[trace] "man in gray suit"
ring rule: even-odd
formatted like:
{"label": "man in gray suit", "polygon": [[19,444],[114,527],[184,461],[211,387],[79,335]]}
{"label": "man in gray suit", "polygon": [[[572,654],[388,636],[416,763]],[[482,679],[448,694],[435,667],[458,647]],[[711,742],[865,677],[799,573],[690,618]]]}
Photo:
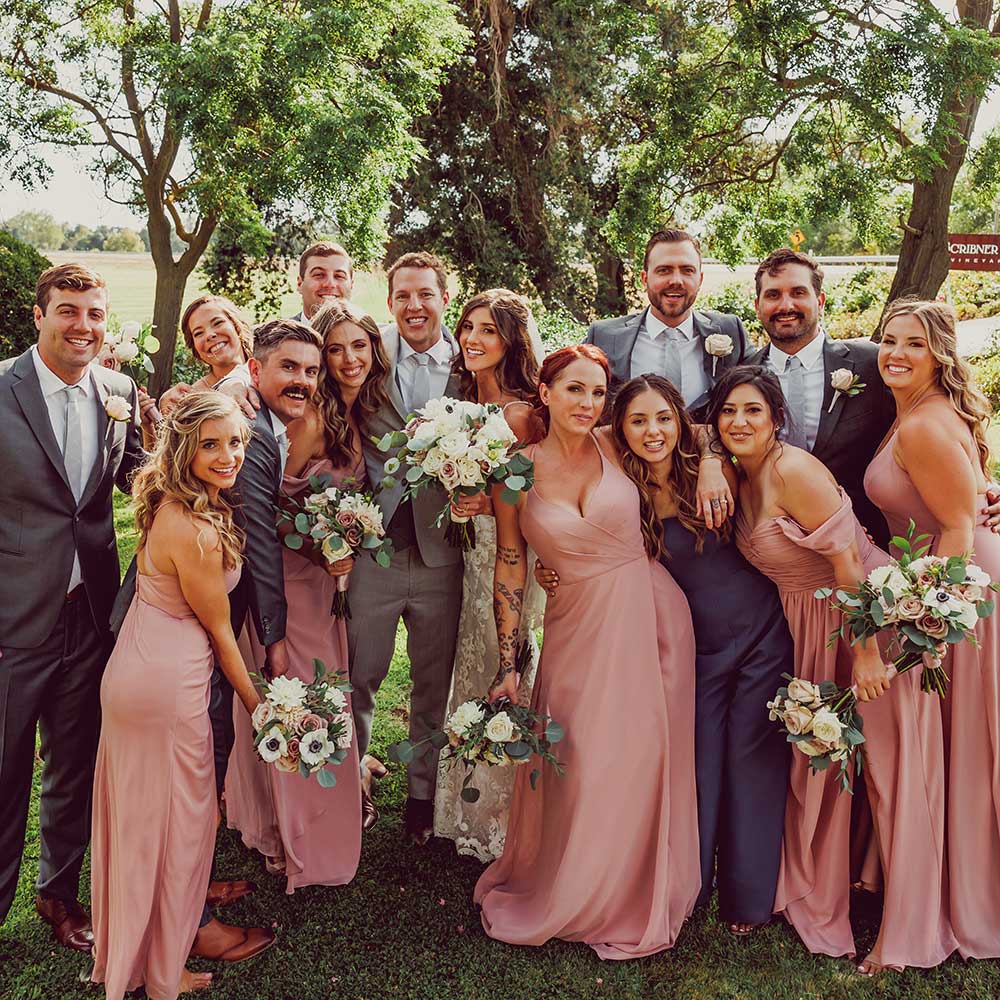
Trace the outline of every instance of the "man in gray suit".
{"label": "man in gray suit", "polygon": [[646,244],[642,277],[649,304],[646,309],[626,316],[596,321],[588,330],[585,341],[602,349],[608,357],[613,373],[612,390],[620,383],[641,374],[656,373],[669,379],[680,391],[689,410],[697,421],[703,415],[710,390],[725,369],[741,362],[747,350],[747,335],[739,318],[709,310],[694,310],[703,279],[700,243],[691,234],[679,229],[665,228],[653,234]]}
{"label": "man in gray suit", "polygon": [[[354,709],[360,756],[369,745],[376,692],[387,674],[401,617],[406,627],[412,680],[409,737],[416,742],[441,725],[448,697],[462,596],[463,563],[461,550],[450,546],[434,522],[448,498],[439,487],[424,490],[411,501],[401,502],[402,484],[377,495],[395,552],[388,570],[367,559],[358,560],[351,575],[352,618],[347,622]],[[407,416],[430,400],[444,395],[459,396],[459,384],[450,367],[458,346],[442,329],[441,320],[448,301],[447,276],[441,261],[427,253],[408,253],[399,258],[388,270],[389,304],[395,323],[383,330],[383,345],[389,360],[388,402],[368,420],[367,434],[376,439],[403,427]],[[405,831],[416,844],[424,845],[431,835],[438,754],[432,751],[409,765]],[[388,457],[366,437],[364,447],[368,475],[373,486],[381,483]],[[378,815],[368,799],[365,804],[365,827],[372,825]]]}
{"label": "man in gray suit", "polygon": [[350,299],[353,290],[354,274],[352,259],[345,248],[338,244],[322,240],[307,247],[300,256],[297,287],[302,299],[302,310],[293,318],[307,324],[323,304],[331,298]]}
{"label": "man in gray suit", "polygon": [[140,408],[136,386],[127,376],[89,364],[102,350],[107,322],[107,289],[102,277],[80,264],[65,264],[45,271],[38,280],[34,314],[38,343],[17,358],[0,363],[0,637],[0,920],[6,919],[16,891],[30,799],[36,728],[40,723],[43,772],[39,813],[40,847],[36,908],[62,945],[88,952],[94,942],[89,918],[77,900],[80,869],[90,836],[91,795],[100,723],[100,681],[112,643],[108,623],[120,576],[112,512],[112,486],[128,491],[132,472],[144,461],[139,424]]}

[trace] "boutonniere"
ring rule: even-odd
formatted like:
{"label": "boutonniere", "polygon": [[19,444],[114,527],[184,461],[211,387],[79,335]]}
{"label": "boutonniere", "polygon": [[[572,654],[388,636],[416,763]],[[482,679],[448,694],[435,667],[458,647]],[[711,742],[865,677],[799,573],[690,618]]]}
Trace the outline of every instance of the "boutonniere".
{"label": "boutonniere", "polygon": [[122,422],[130,420],[132,415],[132,409],[130,404],[124,397],[117,395],[109,395],[105,401],[105,410],[108,416],[112,420]]}
{"label": "boutonniere", "polygon": [[727,356],[732,353],[734,346],[732,338],[727,335],[721,334],[712,334],[705,339],[705,348],[709,355],[713,357],[712,368],[712,377],[715,378],[719,358]]}
{"label": "boutonniere", "polygon": [[828,409],[828,413],[832,411],[838,399],[842,395],[853,397],[859,395],[867,386],[860,381],[860,377],[848,369],[841,368],[831,373],[830,383],[835,392]]}

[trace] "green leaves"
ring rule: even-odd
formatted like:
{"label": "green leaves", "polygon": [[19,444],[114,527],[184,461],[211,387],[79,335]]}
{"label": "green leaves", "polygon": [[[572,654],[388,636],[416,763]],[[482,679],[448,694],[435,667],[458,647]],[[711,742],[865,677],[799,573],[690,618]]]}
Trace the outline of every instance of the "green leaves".
{"label": "green leaves", "polygon": [[394,762],[406,765],[412,762],[414,758],[414,745],[410,740],[405,739],[389,746],[388,751],[389,758]]}
{"label": "green leaves", "polygon": [[304,542],[303,538],[299,535],[293,533],[285,536],[283,540],[285,546],[290,549],[296,551],[300,550],[303,546]]}
{"label": "green leaves", "polygon": [[320,786],[324,788],[331,788],[336,786],[337,782],[336,775],[325,766],[316,772],[316,777]]}

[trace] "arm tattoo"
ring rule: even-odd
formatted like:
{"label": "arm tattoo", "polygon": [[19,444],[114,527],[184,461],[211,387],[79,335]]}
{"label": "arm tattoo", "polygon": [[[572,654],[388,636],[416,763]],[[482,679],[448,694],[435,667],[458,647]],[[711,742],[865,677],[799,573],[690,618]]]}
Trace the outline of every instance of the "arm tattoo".
{"label": "arm tattoo", "polygon": [[497,545],[497,560],[507,566],[515,566],[519,565],[521,560],[519,550],[513,547]]}
{"label": "arm tattoo", "polygon": [[519,626],[508,623],[508,613],[516,616],[519,624],[523,604],[523,588],[514,588],[513,591],[501,581],[496,581],[493,605],[497,631],[500,668],[498,681],[516,670],[519,630]]}

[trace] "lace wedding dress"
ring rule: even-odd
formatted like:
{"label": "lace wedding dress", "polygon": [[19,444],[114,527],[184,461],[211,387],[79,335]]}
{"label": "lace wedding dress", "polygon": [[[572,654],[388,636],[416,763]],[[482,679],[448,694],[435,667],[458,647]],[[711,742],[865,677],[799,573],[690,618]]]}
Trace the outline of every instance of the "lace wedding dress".
{"label": "lace wedding dress", "polygon": [[[447,711],[449,715],[463,702],[486,695],[498,672],[499,658],[493,611],[493,581],[496,544],[495,519],[491,516],[475,516],[476,547],[465,553],[462,608],[458,631],[454,669]],[[481,796],[475,803],[464,802],[459,795],[467,769],[460,763],[453,765],[443,758],[438,771],[434,811],[434,834],[454,841],[459,854],[474,856],[486,863],[502,855],[507,828],[508,809],[516,768],[478,765],[473,781]],[[523,705],[529,702],[539,654],[533,630],[541,624],[546,595],[533,578],[534,554],[529,550],[522,634],[526,634],[532,650],[531,664],[521,679],[520,700]]]}

